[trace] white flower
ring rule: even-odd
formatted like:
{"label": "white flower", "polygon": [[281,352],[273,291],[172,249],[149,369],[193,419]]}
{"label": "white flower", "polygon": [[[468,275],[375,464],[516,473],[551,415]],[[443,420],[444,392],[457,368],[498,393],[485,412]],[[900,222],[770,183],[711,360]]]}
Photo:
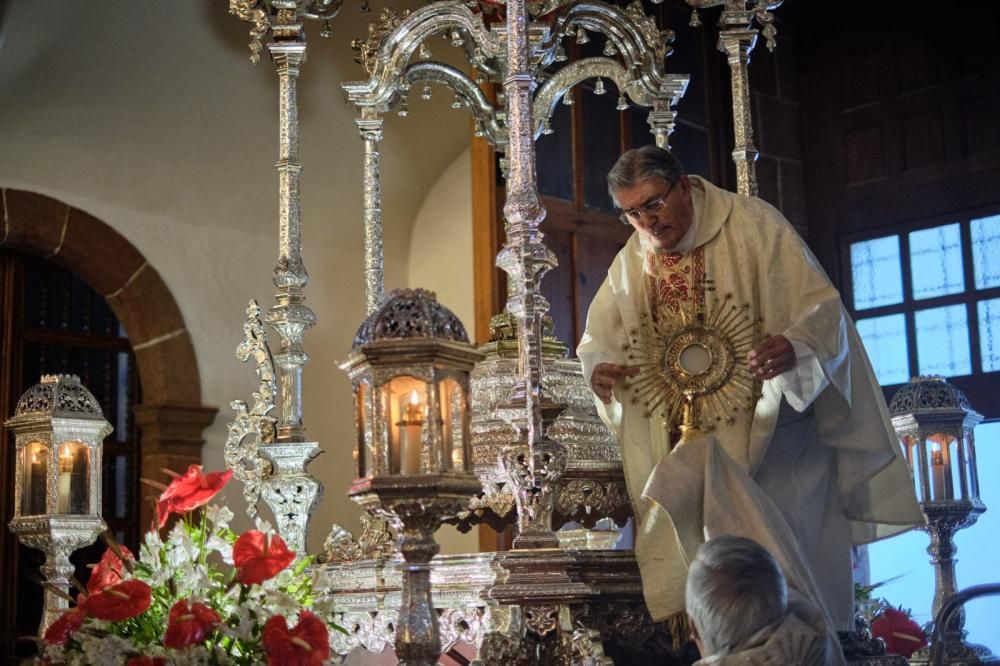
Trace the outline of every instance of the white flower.
{"label": "white flower", "polygon": [[214,526],[214,530],[223,530],[227,528],[234,515],[232,511],[227,506],[221,506],[211,505],[206,508],[206,517]]}
{"label": "white flower", "polygon": [[184,548],[177,546],[170,548],[167,552],[167,564],[172,568],[176,569],[186,565],[190,565],[193,558]]}
{"label": "white flower", "polygon": [[193,563],[197,561],[199,553],[199,546],[179,522],[171,531],[168,536],[167,549],[167,562],[170,567],[177,569],[182,567],[191,568]]}
{"label": "white flower", "polygon": [[240,616],[240,620],[238,626],[234,629],[237,636],[243,640],[249,640],[252,630],[256,626],[257,620],[251,613],[247,613]]}
{"label": "white flower", "polygon": [[115,635],[108,635],[101,637],[85,634],[80,635],[81,649],[87,663],[111,666],[123,665],[126,661],[130,652],[134,654],[138,649],[128,640]]}
{"label": "white flower", "polygon": [[283,591],[279,590],[268,590],[263,606],[269,615],[282,615],[288,618],[294,617],[300,609],[300,604],[292,597]]}
{"label": "white flower", "polygon": [[228,541],[216,534],[212,534],[208,539],[206,543],[206,547],[210,552],[214,551],[219,553],[224,563],[229,565],[233,565],[233,547]]}
{"label": "white flower", "polygon": [[63,646],[62,645],[48,644],[44,644],[43,656],[50,662],[55,663],[62,663],[66,659]]}
{"label": "white flower", "polygon": [[205,567],[190,563],[186,563],[177,569],[175,573],[174,579],[177,585],[177,597],[183,597],[197,596],[204,595],[212,585]]}
{"label": "white flower", "polygon": [[263,582],[262,585],[266,590],[283,590],[288,588],[292,583],[296,577],[292,570],[295,565],[294,562],[288,566],[273,577]]}
{"label": "white flower", "polygon": [[202,645],[195,645],[180,650],[176,650],[171,653],[169,657],[169,663],[180,666],[199,666],[213,664],[212,653]]}
{"label": "white flower", "polygon": [[151,530],[146,533],[144,541],[141,545],[140,552],[140,560],[144,563],[154,567],[158,566],[160,561],[160,554],[163,544],[158,532],[154,530]]}
{"label": "white flower", "polygon": [[316,615],[328,622],[332,617],[335,611],[335,604],[332,596],[326,595],[322,595],[314,601],[310,610]]}
{"label": "white flower", "polygon": [[256,529],[268,536],[269,536],[275,533],[274,529],[269,522],[257,516],[255,519]]}

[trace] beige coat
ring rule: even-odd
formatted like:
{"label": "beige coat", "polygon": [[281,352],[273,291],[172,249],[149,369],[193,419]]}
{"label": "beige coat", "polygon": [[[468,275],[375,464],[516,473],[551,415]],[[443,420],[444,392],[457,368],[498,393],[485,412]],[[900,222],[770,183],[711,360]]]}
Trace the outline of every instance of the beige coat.
{"label": "beige coat", "polygon": [[[906,466],[890,423],[884,399],[856,331],[836,291],[810,251],[778,211],[763,201],[726,192],[699,178],[691,177],[695,219],[693,248],[704,247],[705,272],[716,288],[706,297],[709,308],[715,295],[731,293],[736,303],[747,303],[768,332],[785,335],[813,351],[809,362],[814,376],[824,380],[817,395],[800,396],[792,404],[814,406],[817,441],[810,446],[828,447],[832,453],[814,458],[828,461],[829,477],[837,480],[826,509],[845,514],[853,544],[862,544],[900,532],[923,522]],[[654,618],[662,619],[682,611],[686,565],[677,548],[672,522],[661,507],[641,496],[654,467],[671,449],[662,425],[643,416],[641,408],[629,405],[619,386],[610,406],[597,401],[598,411],[616,434],[622,449],[626,480],[637,517],[636,554],[641,570],[646,601]],[[595,365],[604,362],[624,364],[624,331],[637,327],[641,314],[649,310],[643,267],[646,251],[635,233],[614,261],[589,310],[586,331],[577,350],[588,382]],[[771,444],[782,399],[782,383],[772,380],[765,382],[754,412],[715,433],[730,459],[754,477]],[[796,506],[781,506],[782,511],[797,511]],[[850,544],[843,544],[848,559]]]}

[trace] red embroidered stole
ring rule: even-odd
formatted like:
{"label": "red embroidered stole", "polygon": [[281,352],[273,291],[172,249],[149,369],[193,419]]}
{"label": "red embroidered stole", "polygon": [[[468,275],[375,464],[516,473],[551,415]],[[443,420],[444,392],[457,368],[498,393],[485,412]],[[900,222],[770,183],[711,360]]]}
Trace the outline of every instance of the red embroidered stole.
{"label": "red embroidered stole", "polygon": [[673,252],[648,252],[646,256],[646,271],[649,301],[649,310],[653,318],[678,316],[682,310],[690,316],[695,312],[695,306],[704,304],[704,290],[700,288],[704,281],[705,265],[703,245],[687,253]]}

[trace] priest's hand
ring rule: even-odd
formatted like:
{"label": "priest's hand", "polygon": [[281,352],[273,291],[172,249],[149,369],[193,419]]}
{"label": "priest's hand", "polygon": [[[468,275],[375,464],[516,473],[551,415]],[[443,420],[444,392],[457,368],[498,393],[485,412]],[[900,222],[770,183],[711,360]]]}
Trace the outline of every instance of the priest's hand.
{"label": "priest's hand", "polygon": [[759,345],[749,352],[748,357],[749,368],[755,378],[763,380],[771,379],[795,367],[796,363],[796,357],[794,349],[788,339],[781,335],[768,337]]}
{"label": "priest's hand", "polygon": [[612,363],[600,363],[595,366],[591,376],[591,389],[604,404],[610,404],[614,387],[625,378],[634,376],[639,373],[639,367],[630,367]]}

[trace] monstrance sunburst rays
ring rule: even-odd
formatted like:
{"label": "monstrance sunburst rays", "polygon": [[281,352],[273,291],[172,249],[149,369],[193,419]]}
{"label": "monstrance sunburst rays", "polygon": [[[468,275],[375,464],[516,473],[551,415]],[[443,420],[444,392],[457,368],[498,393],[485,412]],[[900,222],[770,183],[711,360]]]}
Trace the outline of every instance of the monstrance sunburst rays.
{"label": "monstrance sunburst rays", "polygon": [[642,406],[646,417],[660,416],[668,427],[681,425],[685,405],[690,405],[689,425],[711,432],[721,425],[734,425],[739,415],[753,411],[760,393],[760,383],[753,378],[747,363],[747,354],[762,337],[761,321],[755,318],[749,304],[735,304],[733,295],[727,293],[717,300],[710,309],[698,304],[693,314],[680,307],[678,315],[653,317],[647,313],[641,315],[639,325],[626,332],[626,340],[622,347],[626,354],[628,366],[641,369],[636,376],[622,385],[630,393],[629,402],[634,406]]}

